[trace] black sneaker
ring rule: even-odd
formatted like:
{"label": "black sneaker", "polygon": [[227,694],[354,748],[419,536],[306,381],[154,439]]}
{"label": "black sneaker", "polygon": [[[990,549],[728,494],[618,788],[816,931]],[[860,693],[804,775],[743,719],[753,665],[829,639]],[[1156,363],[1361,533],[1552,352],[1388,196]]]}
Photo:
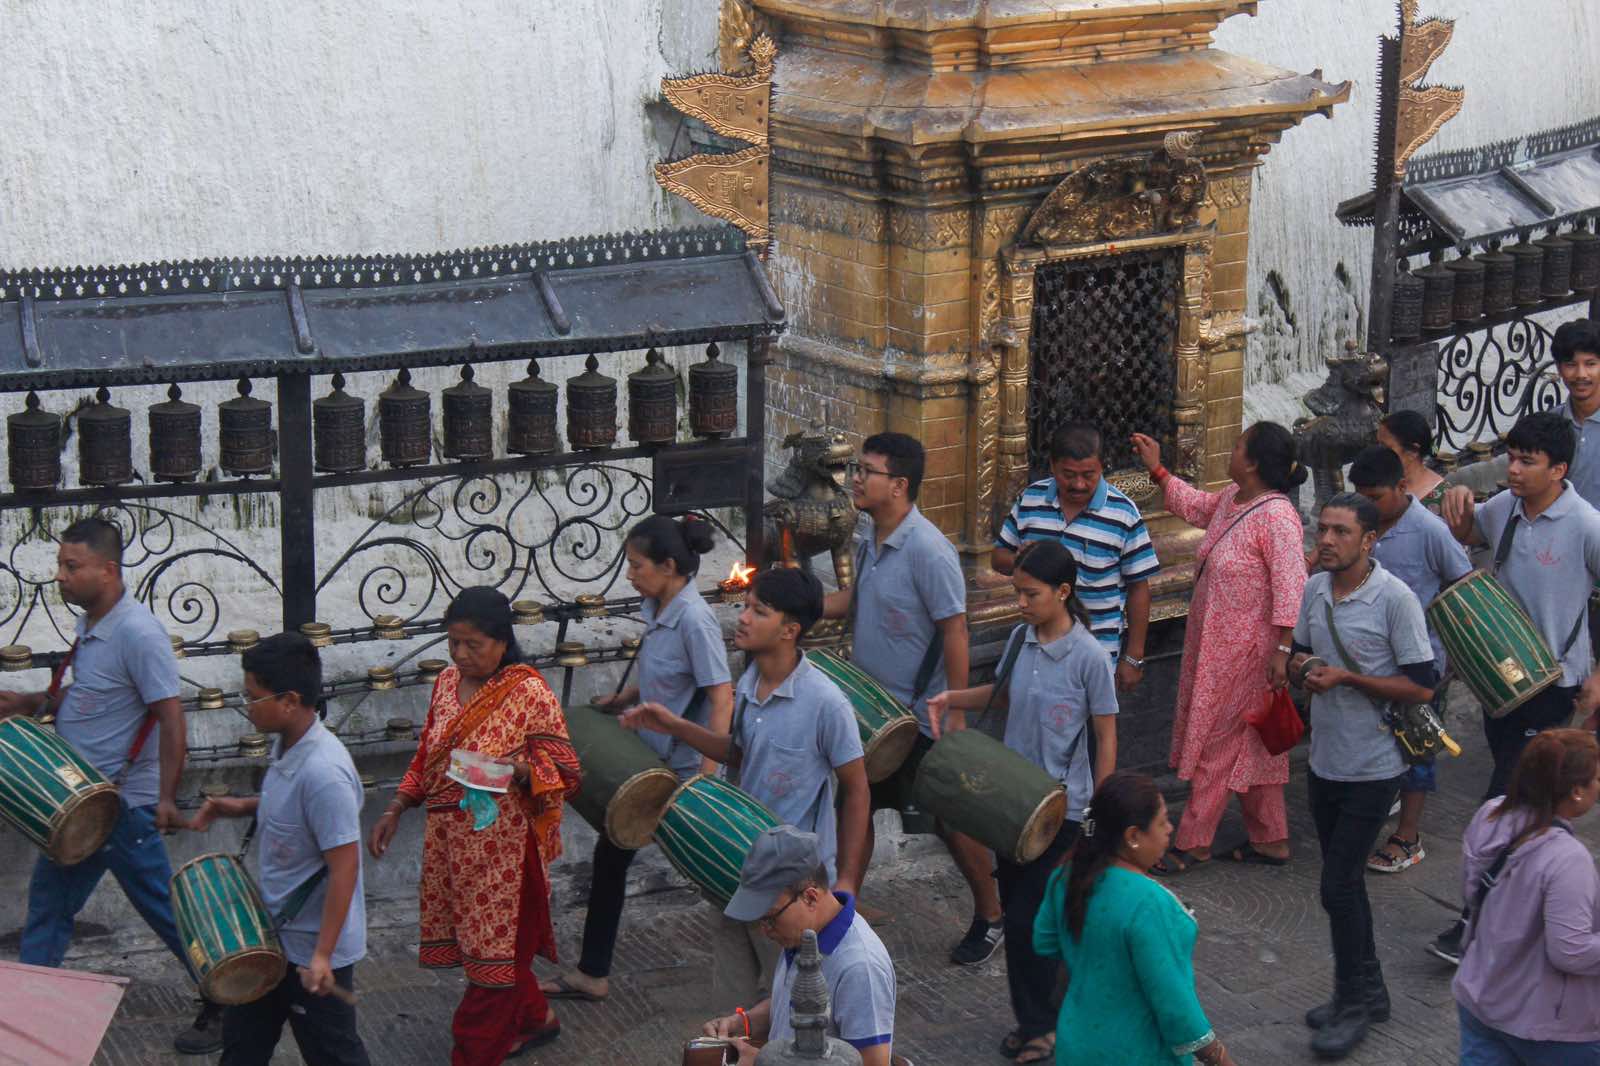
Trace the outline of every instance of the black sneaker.
{"label": "black sneaker", "polygon": [[950,957],[952,963],[960,965],[974,965],[988,961],[1004,940],[1003,922],[991,922],[976,916],[964,937],[952,950]]}
{"label": "black sneaker", "polygon": [[1311,1040],[1312,1050],[1318,1058],[1326,1060],[1337,1060],[1348,1056],[1368,1035],[1370,1023],[1365,1007],[1358,1004],[1351,1006],[1343,1006],[1321,1027],[1316,1029]]}
{"label": "black sneaker", "polygon": [[1434,939],[1426,948],[1430,953],[1452,965],[1460,965],[1465,922],[1458,920],[1447,930]]}
{"label": "black sneaker", "polygon": [[175,1050],[180,1054],[189,1055],[211,1054],[220,1051],[223,1045],[222,1026],[223,1006],[203,1000],[199,1012],[190,1027],[177,1034],[174,1041]]}

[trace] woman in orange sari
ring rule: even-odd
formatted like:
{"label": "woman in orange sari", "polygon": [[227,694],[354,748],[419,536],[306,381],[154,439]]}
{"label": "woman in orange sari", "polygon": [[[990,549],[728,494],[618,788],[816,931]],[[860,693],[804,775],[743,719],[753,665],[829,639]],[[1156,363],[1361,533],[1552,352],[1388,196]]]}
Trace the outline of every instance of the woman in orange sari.
{"label": "woman in orange sari", "polygon": [[[420,886],[420,964],[427,968],[464,967],[469,986],[453,1018],[452,1066],[496,1066],[509,1056],[553,1040],[561,1029],[530,969],[535,954],[556,961],[556,943],[550,919],[548,866],[560,853],[559,829],[564,799],[577,789],[580,771],[557,699],[538,671],[520,661],[507,597],[490,587],[462,590],[444,614],[453,665],[438,676],[417,751],[394,799],[371,833],[369,849],[375,858],[383,856],[406,809],[425,804],[427,814]],[[493,794],[497,817],[483,829],[475,829],[475,815],[462,807],[466,789],[447,776],[452,749],[478,752],[513,766],[512,786],[503,794]]]}

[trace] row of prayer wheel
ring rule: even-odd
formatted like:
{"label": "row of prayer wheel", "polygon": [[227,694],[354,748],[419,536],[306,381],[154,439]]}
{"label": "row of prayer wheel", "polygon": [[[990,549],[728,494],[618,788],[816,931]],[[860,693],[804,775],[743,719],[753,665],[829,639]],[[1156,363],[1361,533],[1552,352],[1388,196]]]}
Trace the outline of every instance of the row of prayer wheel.
{"label": "row of prayer wheel", "polygon": [[1552,234],[1538,240],[1526,239],[1502,250],[1498,242],[1491,242],[1487,251],[1446,262],[1440,252],[1431,253],[1429,266],[1412,273],[1403,261],[1395,283],[1392,309],[1391,340],[1403,343],[1420,339],[1424,332],[1474,325],[1485,316],[1500,315],[1518,308],[1533,309],[1553,299],[1563,299],[1572,293],[1593,294],[1600,286],[1600,236],[1582,227],[1565,234]]}
{"label": "row of prayer wheel", "polygon": [[[109,390],[100,388],[95,402],[76,414],[80,480],[83,485],[114,486],[133,481],[130,411],[112,404]],[[272,403],[253,397],[249,379],[238,382],[238,396],[218,405],[219,465],[225,474],[243,477],[271,474],[273,459]],[[8,416],[9,478],[16,491],[50,490],[61,482],[62,416],[42,410],[37,394],[29,392],[24,411]],[[313,454],[316,471],[337,474],[367,467],[365,401],[345,391],[344,375],[335,373],[329,394],[313,402]],[[428,463],[432,448],[432,406],[429,394],[412,386],[410,372],[403,369],[377,399],[382,460],[394,468]],[[151,474],[157,481],[192,482],[201,475],[201,408],[182,400],[180,388],[172,384],[168,401],[148,408]],[[493,392],[475,382],[472,366],[464,366],[460,383],[442,390],[444,458],[457,461],[479,461],[493,458]],[[643,367],[628,375],[628,433],[636,444],[673,443],[678,431],[677,375],[653,347]],[[567,441],[576,450],[604,449],[615,445],[618,431],[618,382],[599,372],[597,357],[590,355],[584,373],[567,381]],[[539,377],[538,361],[532,361],[526,377],[509,385],[507,451],[520,456],[553,453],[560,448],[557,420],[558,386]],[[735,433],[738,419],[737,369],[721,361],[714,342],[703,360],[689,368],[689,423],[694,436],[716,438]]]}

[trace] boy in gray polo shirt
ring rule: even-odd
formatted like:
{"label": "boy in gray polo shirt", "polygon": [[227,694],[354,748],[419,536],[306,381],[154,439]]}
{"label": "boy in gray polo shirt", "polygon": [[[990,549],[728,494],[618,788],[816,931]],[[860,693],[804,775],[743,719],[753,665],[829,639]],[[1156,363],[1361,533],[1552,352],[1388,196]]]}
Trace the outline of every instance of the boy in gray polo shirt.
{"label": "boy in gray polo shirt", "polygon": [[1365,864],[1400,787],[1406,766],[1384,714],[1393,703],[1422,703],[1432,699],[1433,656],[1420,603],[1407,585],[1371,558],[1380,518],[1373,502],[1356,493],[1340,493],[1323,506],[1317,529],[1317,560],[1323,569],[1308,580],[1293,636],[1294,652],[1315,655],[1322,662],[1308,670],[1303,659],[1292,672],[1312,695],[1308,794],[1322,856],[1321,899],[1329,918],[1335,964],[1335,992],[1332,1002],[1310,1010],[1305,1021],[1315,1030],[1311,1047],[1322,1058],[1342,1058],[1366,1037],[1369,1024],[1389,1018],[1389,1000],[1376,953],[1372,916],[1364,879]]}
{"label": "boy in gray polo shirt", "polygon": [[[741,787],[769,808],[780,821],[817,835],[822,862],[834,887],[852,893],[858,892],[867,859],[868,787],[859,732],[850,703],[828,677],[810,664],[798,647],[799,640],[822,615],[822,587],[815,577],[798,569],[777,568],[759,573],[749,591],[735,631],[735,644],[752,658],[736,687],[732,734],[721,734],[676,715],[660,704],[647,702],[628,711],[621,720],[625,728],[657,730],[732,768]],[[737,931],[751,946],[736,955],[756,954],[755,986],[766,989],[775,953],[746,926]],[[735,957],[730,943],[715,967],[716,979],[733,985],[748,984],[748,959]]]}
{"label": "boy in gray polo shirt", "polygon": [[316,649],[298,632],[275,635],[243,653],[245,707],[257,730],[278,736],[276,756],[264,779],[259,798],[208,798],[189,826],[202,832],[217,818],[256,817],[260,826],[259,888],[268,910],[282,925],[278,933],[291,968],[277,988],[252,1003],[225,1009],[221,1066],[268,1066],[285,1021],[289,1023],[304,1060],[329,1066],[368,1066],[369,1058],[357,1029],[352,997],[354,964],[366,953],[366,926],[359,839],[363,789],[346,747],[320,723],[315,706],[321,691],[321,663]]}
{"label": "boy in gray polo shirt", "polygon": [[780,826],[763,832],[752,846],[741,871],[740,886],[724,912],[730,919],[756,923],[783,951],[770,996],[741,1015],[736,1012],[713,1019],[704,1026],[705,1035],[733,1039],[740,1050],[739,1066],[754,1064],[756,1049],[750,1038],[772,1042],[793,1039],[790,996],[795,974],[795,958],[805,930],[815,931],[829,997],[829,1033],[852,1045],[860,1053],[863,1066],[889,1066],[892,1058],[896,988],[895,972],[887,950],[865,919],[856,912],[854,896],[844,891],[829,892],[818,838],[789,826]]}

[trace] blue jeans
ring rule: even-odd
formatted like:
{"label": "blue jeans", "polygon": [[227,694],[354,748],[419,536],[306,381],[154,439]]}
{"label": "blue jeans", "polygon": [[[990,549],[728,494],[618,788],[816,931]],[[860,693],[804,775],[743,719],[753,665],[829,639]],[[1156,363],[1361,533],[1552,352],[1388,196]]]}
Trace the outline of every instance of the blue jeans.
{"label": "blue jeans", "polygon": [[160,833],[155,829],[155,806],[125,807],[105,846],[76,866],[61,866],[42,856],[38,859],[30,881],[27,916],[20,947],[20,962],[56,968],[63,961],[71,938],[74,920],[107,870],[116,878],[132,906],[188,970],[173,916],[169,894],[170,864]]}
{"label": "blue jeans", "polygon": [[1594,1066],[1600,1062],[1600,1041],[1580,1042],[1524,1040],[1494,1029],[1482,1023],[1463,1006],[1458,1004],[1460,1028],[1460,1066]]}

